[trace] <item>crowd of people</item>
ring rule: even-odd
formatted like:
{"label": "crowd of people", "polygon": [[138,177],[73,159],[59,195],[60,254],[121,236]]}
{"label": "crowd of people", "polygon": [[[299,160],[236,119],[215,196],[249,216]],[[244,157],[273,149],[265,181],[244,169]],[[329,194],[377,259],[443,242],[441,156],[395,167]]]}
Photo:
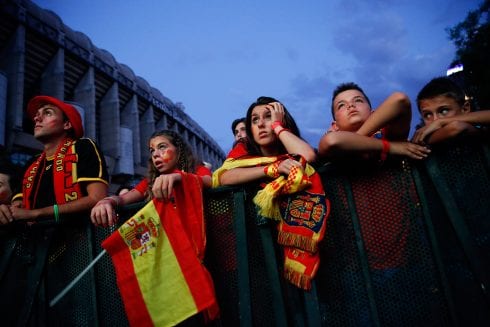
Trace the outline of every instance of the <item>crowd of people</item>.
{"label": "crowd of people", "polygon": [[[43,245],[48,249],[50,240],[56,236],[58,226],[89,217],[94,225],[104,227],[116,225],[118,221],[118,208],[132,203],[151,200],[172,201],[174,193],[186,174],[198,175],[204,188],[255,183],[259,189],[254,199],[259,215],[277,222],[277,241],[283,249],[285,278],[300,289],[309,290],[319,264],[318,244],[324,236],[330,205],[314,167],[326,161],[369,160],[382,164],[390,157],[404,157],[420,161],[431,155],[430,145],[461,135],[488,135],[487,127],[490,123],[490,111],[472,109],[464,90],[446,76],[433,79],[422,88],[417,97],[417,106],[424,123],[415,133],[412,139],[408,140],[412,115],[412,105],[407,95],[400,92],[392,93],[373,111],[369,98],[356,83],[345,83],[338,86],[332,94],[331,109],[333,120],[316,147],[304,140],[293,117],[280,101],[271,97],[260,97],[250,105],[244,117],[232,122],[233,146],[222,166],[213,172],[197,158],[181,135],[169,130],[156,131],[148,141],[149,159],[147,176],[137,186],[121,188],[113,195],[108,195],[110,182],[103,154],[95,142],[84,136],[81,116],[73,106],[61,100],[47,96],[36,96],[27,104],[27,115],[34,123],[33,136],[44,145],[42,153],[32,159],[21,175],[5,154],[0,162],[0,225],[8,225],[24,221],[23,236],[45,240]],[[28,276],[30,265],[12,260],[9,267],[1,276],[0,284],[2,295],[0,305],[8,311],[7,323],[18,323],[18,314],[25,302],[25,294],[19,285],[9,285],[4,282],[11,276]],[[292,204],[317,198],[307,216],[298,217]],[[25,322],[30,323],[42,315],[42,308],[34,306]],[[54,227],[42,229],[34,228],[37,223],[48,219],[55,221]],[[35,296],[40,302],[43,295],[40,286]],[[46,262],[46,250],[39,260]]]}

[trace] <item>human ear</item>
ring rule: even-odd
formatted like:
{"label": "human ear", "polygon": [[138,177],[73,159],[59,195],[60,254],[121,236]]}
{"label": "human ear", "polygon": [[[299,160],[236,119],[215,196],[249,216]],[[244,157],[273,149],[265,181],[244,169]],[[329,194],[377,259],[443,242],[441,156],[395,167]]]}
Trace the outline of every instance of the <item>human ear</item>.
{"label": "human ear", "polygon": [[64,123],[64,130],[68,131],[69,130],[72,128],[72,125],[70,121],[68,120],[67,119]]}
{"label": "human ear", "polygon": [[338,131],[339,129],[336,123],[336,121],[332,121],[331,125],[328,131]]}

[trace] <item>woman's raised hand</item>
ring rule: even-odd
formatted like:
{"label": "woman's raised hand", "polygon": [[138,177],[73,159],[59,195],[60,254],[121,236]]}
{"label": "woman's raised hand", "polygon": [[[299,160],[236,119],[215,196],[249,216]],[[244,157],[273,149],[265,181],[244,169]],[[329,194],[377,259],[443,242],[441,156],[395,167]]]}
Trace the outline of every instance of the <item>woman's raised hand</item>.
{"label": "woman's raised hand", "polygon": [[284,123],[284,118],[285,114],[284,112],[284,108],[282,104],[278,102],[272,102],[267,105],[271,113],[271,121],[273,122],[278,121],[282,123]]}

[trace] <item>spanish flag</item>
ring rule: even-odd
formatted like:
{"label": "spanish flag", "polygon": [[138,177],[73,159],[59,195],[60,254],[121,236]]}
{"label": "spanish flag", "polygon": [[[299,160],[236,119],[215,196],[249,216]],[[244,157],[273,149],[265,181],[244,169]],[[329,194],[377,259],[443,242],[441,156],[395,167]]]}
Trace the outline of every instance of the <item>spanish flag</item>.
{"label": "spanish flag", "polygon": [[172,326],[203,310],[207,319],[211,320],[217,317],[219,312],[211,276],[202,263],[206,241],[202,201],[202,182],[197,175],[182,173],[182,183],[178,184],[174,190],[174,201],[159,201],[154,199],[127,221],[114,233],[103,242],[102,246],[111,256],[116,272],[117,282],[129,322],[131,326]]}

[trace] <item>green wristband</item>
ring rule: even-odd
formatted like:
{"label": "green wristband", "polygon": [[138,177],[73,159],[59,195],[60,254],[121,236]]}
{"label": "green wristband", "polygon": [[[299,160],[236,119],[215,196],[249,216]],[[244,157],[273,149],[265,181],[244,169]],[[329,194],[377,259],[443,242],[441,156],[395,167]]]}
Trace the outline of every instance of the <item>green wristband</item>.
{"label": "green wristband", "polygon": [[58,223],[59,221],[59,208],[57,204],[54,204],[53,206],[54,214],[55,222]]}

